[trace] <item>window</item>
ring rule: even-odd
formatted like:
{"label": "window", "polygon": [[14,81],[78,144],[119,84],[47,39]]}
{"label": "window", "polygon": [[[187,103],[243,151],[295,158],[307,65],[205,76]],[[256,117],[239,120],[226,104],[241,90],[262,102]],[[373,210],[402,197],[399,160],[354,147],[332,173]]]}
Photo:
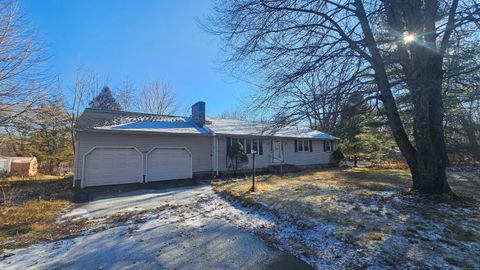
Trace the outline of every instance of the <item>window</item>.
{"label": "window", "polygon": [[254,139],[234,138],[227,137],[226,141],[227,145],[227,152],[228,152],[231,146],[238,141],[239,142],[241,143],[244,148],[245,153],[247,154],[251,154],[254,149],[258,155],[263,155],[263,141],[261,140]]}
{"label": "window", "polygon": [[312,152],[312,145],[310,140],[296,140],[295,142],[296,152]]}
{"label": "window", "polygon": [[324,141],[324,151],[327,152],[331,152],[332,150],[332,146],[331,141]]}

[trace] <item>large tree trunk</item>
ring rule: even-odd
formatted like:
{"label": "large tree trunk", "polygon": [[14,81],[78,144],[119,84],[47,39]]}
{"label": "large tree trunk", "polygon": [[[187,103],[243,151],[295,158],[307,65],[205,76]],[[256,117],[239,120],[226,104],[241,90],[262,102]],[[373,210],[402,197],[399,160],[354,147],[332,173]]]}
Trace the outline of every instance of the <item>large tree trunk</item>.
{"label": "large tree trunk", "polygon": [[[385,107],[388,122],[395,140],[407,162],[411,171],[413,183],[412,190],[428,194],[436,194],[451,193],[446,177],[447,158],[443,127],[443,109],[441,88],[443,76],[442,63],[442,55],[429,48],[418,46],[412,47],[410,53],[404,50],[400,52],[401,62],[406,78],[406,82],[410,91],[414,108],[414,129],[415,147],[411,142],[405,130],[396,104],[383,60],[368,22],[362,1],[355,0],[358,18],[365,36],[365,41],[371,54],[370,61],[375,72],[375,80],[381,94],[381,99]],[[423,15],[433,17],[425,19],[427,32],[425,36],[426,41],[435,44],[435,31],[434,18],[436,14],[435,5],[428,5],[428,11]],[[389,10],[388,14],[392,23],[398,23],[394,10]],[[419,20],[410,23],[418,23],[423,21]],[[395,25],[391,28],[396,29]]]}
{"label": "large tree trunk", "polygon": [[413,189],[422,193],[432,194],[451,193],[446,176],[446,169],[448,161],[444,136],[443,121],[443,105],[441,91],[443,74],[441,58],[421,47],[417,53],[424,57],[419,57],[424,65],[417,65],[418,67],[412,74],[408,81],[411,89],[412,102],[414,105],[414,125],[413,123],[416,152],[416,167],[411,168],[413,180]]}

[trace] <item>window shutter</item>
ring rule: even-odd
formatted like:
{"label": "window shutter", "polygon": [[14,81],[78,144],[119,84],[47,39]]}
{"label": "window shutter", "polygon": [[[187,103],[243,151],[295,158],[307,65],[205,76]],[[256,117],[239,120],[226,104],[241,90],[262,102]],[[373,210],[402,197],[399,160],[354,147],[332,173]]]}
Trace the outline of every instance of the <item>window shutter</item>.
{"label": "window shutter", "polygon": [[326,141],[323,141],[323,149],[325,153],[326,151]]}
{"label": "window shutter", "polygon": [[257,154],[262,155],[263,155],[263,140],[259,140],[258,145],[259,149],[259,153]]}
{"label": "window shutter", "polygon": [[309,140],[309,146],[310,152],[313,152],[312,147],[312,140]]}
{"label": "window shutter", "polygon": [[298,146],[297,148],[298,144],[298,141],[296,140],[294,140],[295,153],[296,152],[298,151]]}

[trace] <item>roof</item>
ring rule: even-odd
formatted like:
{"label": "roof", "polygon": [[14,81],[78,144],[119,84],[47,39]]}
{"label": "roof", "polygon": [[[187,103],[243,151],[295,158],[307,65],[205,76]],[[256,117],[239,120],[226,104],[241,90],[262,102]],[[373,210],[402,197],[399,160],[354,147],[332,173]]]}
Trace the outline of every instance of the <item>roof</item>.
{"label": "roof", "polygon": [[208,118],[207,127],[216,134],[229,135],[251,135],[266,136],[283,137],[302,138],[325,139],[338,139],[337,137],[303,126],[294,126],[294,125],[277,128],[268,123],[255,121],[251,121],[231,119],[213,118]]}
{"label": "roof", "polygon": [[208,130],[198,126],[188,117],[150,114],[131,112],[114,111],[90,109],[88,107],[79,118],[75,126],[76,130],[128,131],[139,132],[177,133],[180,134],[209,134]]}
{"label": "roof", "polygon": [[6,158],[10,159],[12,163],[26,163],[26,164],[30,163],[35,160],[37,159],[34,157],[6,157]]}
{"label": "roof", "polygon": [[139,132],[147,132],[181,134],[211,135],[215,134],[224,135],[249,135],[298,138],[323,139],[339,139],[336,137],[307,127],[297,126],[290,126],[278,128],[274,128],[269,124],[264,122],[217,118],[206,118],[206,124],[202,127],[198,126],[190,117],[165,115],[147,114],[143,113],[86,109],[79,118],[75,126],[76,130],[108,131]]}

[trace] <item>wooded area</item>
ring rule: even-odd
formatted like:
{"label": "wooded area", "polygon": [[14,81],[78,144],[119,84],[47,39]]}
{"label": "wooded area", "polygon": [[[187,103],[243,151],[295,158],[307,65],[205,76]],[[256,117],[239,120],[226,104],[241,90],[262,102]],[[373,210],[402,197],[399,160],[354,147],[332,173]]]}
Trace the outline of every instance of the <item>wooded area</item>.
{"label": "wooded area", "polygon": [[[480,90],[480,53],[478,36],[480,7],[475,1],[380,1],[376,2],[346,1],[339,3],[328,1],[264,1],[242,0],[216,3],[214,12],[207,25],[208,30],[223,37],[229,70],[237,70],[245,77],[264,82],[248,101],[244,110],[237,108],[219,116],[245,119],[253,114],[255,119],[271,121],[274,127],[292,124],[305,124],[315,129],[333,134],[342,139],[341,148],[347,158],[371,161],[375,163],[406,163],[413,174],[413,188],[428,193],[450,192],[444,176],[446,165],[466,165],[478,164],[480,157]],[[75,140],[72,126],[85,107],[109,110],[125,110],[161,114],[173,114],[180,106],[174,88],[167,82],[148,80],[140,88],[128,77],[113,88],[93,70],[77,65],[72,85],[66,85],[47,70],[49,55],[14,1],[0,1],[2,41],[1,39],[0,113],[1,137],[0,154],[10,156],[34,156],[38,158],[41,173],[60,174],[71,169]]]}
{"label": "wooded area", "polygon": [[73,85],[66,85],[48,70],[49,53],[42,41],[37,37],[29,22],[25,17],[15,1],[0,1],[0,150],[0,155],[26,157],[36,157],[40,165],[39,170],[42,174],[59,175],[72,172],[73,168],[74,138],[73,128],[77,118],[86,107],[108,110],[130,110],[162,114],[174,112],[178,107],[174,89],[165,82],[155,81],[149,81],[145,83],[139,96],[135,96],[136,89],[133,83],[127,77],[113,92],[94,70],[85,70],[79,65],[73,75]]}
{"label": "wooded area", "polygon": [[[414,1],[297,1],[243,0],[239,1],[219,1],[207,28],[224,40],[226,53],[230,56],[227,60],[233,70],[247,71],[250,77],[259,78],[265,82],[255,97],[252,108],[273,116],[274,121],[280,125],[305,122],[321,130],[330,131],[342,137],[340,127],[345,106],[368,106],[373,108],[363,113],[359,109],[352,114],[362,114],[368,119],[378,119],[380,124],[389,128],[384,134],[391,134],[410,169],[413,180],[412,188],[423,193],[451,193],[445,173],[448,164],[447,145],[456,152],[458,144],[463,144],[472,160],[478,157],[478,144],[474,144],[478,136],[478,80],[473,79],[479,75],[478,47],[479,37],[480,4],[476,1],[438,0]],[[358,148],[358,140],[368,141],[368,128],[358,119],[352,120],[356,127],[346,123],[345,114],[343,122],[349,142],[343,146]],[[464,124],[451,123],[457,117],[464,120]],[[470,61],[462,61],[461,57],[467,55]],[[348,105],[354,100],[359,100],[358,104]]]}

